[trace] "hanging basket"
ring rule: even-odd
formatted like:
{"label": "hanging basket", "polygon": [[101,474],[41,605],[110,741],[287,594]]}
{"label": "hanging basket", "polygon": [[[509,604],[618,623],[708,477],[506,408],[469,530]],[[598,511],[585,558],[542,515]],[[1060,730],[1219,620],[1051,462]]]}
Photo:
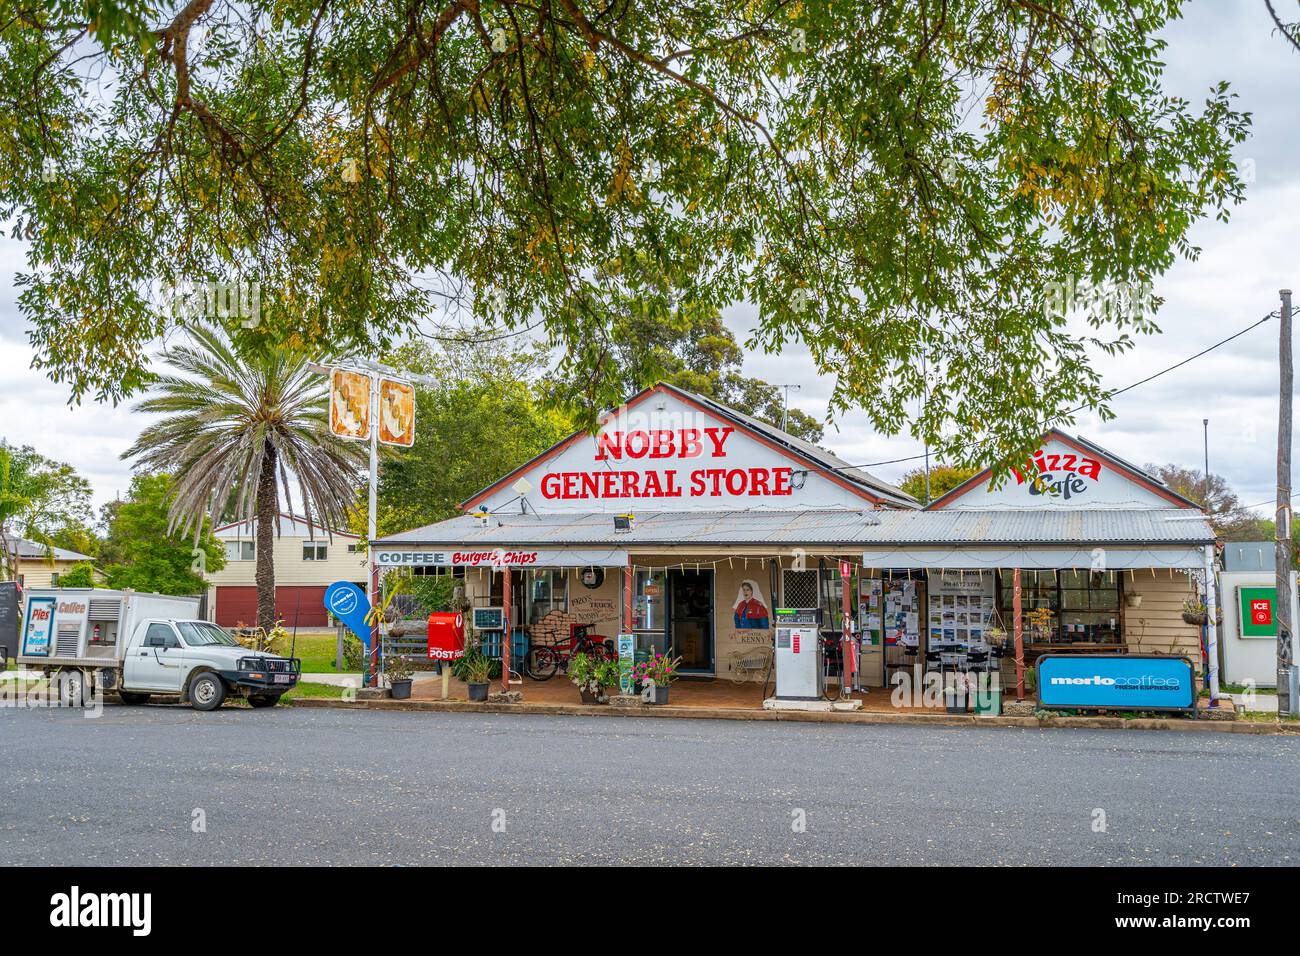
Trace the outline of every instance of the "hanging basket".
{"label": "hanging basket", "polygon": [[1125,595],[1126,606],[1130,608],[1140,608],[1142,604],[1143,598],[1142,594],[1129,593]]}

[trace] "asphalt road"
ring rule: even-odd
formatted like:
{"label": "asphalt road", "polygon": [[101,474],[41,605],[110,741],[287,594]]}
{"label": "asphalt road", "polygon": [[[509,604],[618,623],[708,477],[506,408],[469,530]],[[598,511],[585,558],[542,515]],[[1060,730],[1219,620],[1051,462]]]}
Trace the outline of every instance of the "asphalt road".
{"label": "asphalt road", "polygon": [[0,864],[351,864],[537,863],[1180,864],[1300,864],[1300,738],[1163,732],[843,726],[754,722],[392,713],[284,708],[257,712],[231,708],[207,715],[171,706],[109,707],[98,720],[67,711],[0,710]]}

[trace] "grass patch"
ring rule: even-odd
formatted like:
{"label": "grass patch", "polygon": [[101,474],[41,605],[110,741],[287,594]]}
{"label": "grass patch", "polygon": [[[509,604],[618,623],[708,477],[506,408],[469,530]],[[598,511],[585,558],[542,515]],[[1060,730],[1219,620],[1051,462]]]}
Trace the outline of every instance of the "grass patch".
{"label": "grass patch", "polygon": [[283,701],[304,698],[324,698],[341,699],[346,689],[335,685],[305,682],[300,682],[282,696]]}
{"label": "grass patch", "polygon": [[295,645],[292,637],[280,653],[288,655],[293,648],[293,655],[300,658],[302,671],[306,673],[360,673],[353,670],[336,670],[334,663],[336,644],[336,637],[332,632],[322,634],[298,634]]}
{"label": "grass patch", "polygon": [[1274,712],[1248,711],[1239,715],[1238,719],[1248,722],[1263,723],[1282,723],[1289,726],[1300,724],[1300,716],[1280,716]]}

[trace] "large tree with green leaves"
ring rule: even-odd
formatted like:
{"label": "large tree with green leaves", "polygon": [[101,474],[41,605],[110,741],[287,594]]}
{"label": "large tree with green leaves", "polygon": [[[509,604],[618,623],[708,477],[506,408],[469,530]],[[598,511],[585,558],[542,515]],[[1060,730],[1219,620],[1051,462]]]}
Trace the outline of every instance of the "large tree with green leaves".
{"label": "large tree with green leaves", "polygon": [[294,512],[291,478],[297,485],[303,515],[326,528],[344,527],[367,456],[363,444],[336,437],[328,430],[327,379],[311,370],[309,353],[288,347],[240,350],[219,330],[199,325],[190,330],[190,341],[168,347],[160,358],[174,371],[152,376],[149,395],[136,410],[165,416],[147,427],[122,457],[136,457],[145,469],[176,475],[169,507],[169,530],[192,531],[199,542],[206,517],[216,513],[256,519],[255,550],[259,626],[269,630],[276,624],[273,546],[281,510]]}
{"label": "large tree with green leaves", "polygon": [[[436,371],[436,385],[417,386],[416,431],[413,447],[386,453],[381,469],[377,526],[381,535],[402,531],[459,514],[462,501],[572,433],[576,422],[547,398],[538,379],[540,355],[536,350],[519,351],[512,348],[431,347],[418,344],[402,349],[395,362],[407,371],[423,375]],[[353,528],[364,535],[364,514],[359,508],[354,514]]]}
{"label": "large tree with green leaves", "polygon": [[[621,330],[604,359],[607,374],[617,381],[624,397],[662,380],[716,400],[779,427],[784,421],[786,430],[797,437],[815,443],[823,437],[823,426],[816,418],[796,408],[787,408],[782,388],[742,373],[744,352],[716,309],[674,308],[665,316],[630,308]],[[567,380],[560,380],[560,393],[569,398],[583,393],[590,370],[578,368],[571,370]]]}
{"label": "large tree with green leaves", "polygon": [[220,570],[225,564],[225,553],[221,542],[212,535],[210,519],[205,519],[198,536],[182,535],[169,516],[169,506],[175,494],[175,480],[168,474],[139,473],[133,476],[126,499],[109,502],[101,510],[101,519],[106,531],[100,554],[100,565],[108,586],[165,594],[192,595],[206,590],[205,573]]}
{"label": "large tree with green leaves", "polygon": [[[1156,328],[1145,290],[1179,258],[1196,256],[1188,231],[1203,216],[1225,217],[1244,189],[1231,149],[1246,136],[1248,116],[1235,109],[1225,82],[1194,104],[1166,92],[1160,30],[1179,13],[1179,0],[693,0],[607,4],[583,0],[414,0],[393,4],[308,0],[0,0],[0,209],[31,240],[20,300],[40,366],[80,395],[115,399],[145,383],[144,345],[170,323],[159,301],[191,283],[260,283],[260,308],[242,316],[238,336],[260,342],[382,347],[436,315],[491,317],[507,329],[538,325],[583,378],[586,417],[622,398],[608,357],[634,317],[748,301],[758,310],[750,345],[775,351],[798,338],[835,386],[832,410],[862,406],[878,429],[924,437],[951,461],[1027,454],[1052,417],[1107,396],[1089,360]],[[227,313],[217,293],[202,308]]]}
{"label": "large tree with green leaves", "polygon": [[54,537],[71,525],[84,525],[89,520],[91,492],[89,483],[70,466],[47,458],[30,446],[14,447],[0,439],[0,550],[0,567],[7,579],[17,579],[17,538],[25,538],[43,546],[47,551],[58,544]]}

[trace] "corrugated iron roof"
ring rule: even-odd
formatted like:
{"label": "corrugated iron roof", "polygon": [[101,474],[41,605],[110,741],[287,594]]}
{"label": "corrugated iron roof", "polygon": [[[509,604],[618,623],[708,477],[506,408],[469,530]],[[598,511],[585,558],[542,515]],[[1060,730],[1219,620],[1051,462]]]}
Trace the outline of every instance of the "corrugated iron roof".
{"label": "corrugated iron roof", "polygon": [[907,510],[762,510],[637,513],[633,531],[615,532],[612,513],[548,514],[493,514],[485,528],[472,516],[460,516],[376,541],[382,547],[421,546],[546,546],[602,544],[626,547],[653,545],[749,545],[771,543],[794,545],[845,544],[895,545],[932,544],[1059,544],[1082,545],[1129,544],[1212,544],[1216,536],[1199,509],[1151,509],[955,510],[930,512]]}

